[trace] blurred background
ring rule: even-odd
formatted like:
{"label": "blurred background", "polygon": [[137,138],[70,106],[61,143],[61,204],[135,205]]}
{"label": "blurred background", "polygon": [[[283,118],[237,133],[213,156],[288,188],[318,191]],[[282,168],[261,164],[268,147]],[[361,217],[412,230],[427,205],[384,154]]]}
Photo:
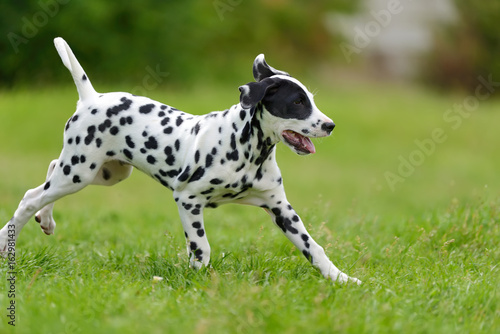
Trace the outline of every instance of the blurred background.
{"label": "blurred background", "polygon": [[143,79],[146,67],[157,68],[169,73],[169,79],[159,83],[166,85],[188,85],[195,81],[220,81],[248,79],[248,67],[258,53],[264,52],[278,65],[297,75],[320,75],[332,80],[342,80],[346,77],[368,77],[379,80],[416,80],[439,88],[473,90],[477,84],[477,75],[491,74],[495,78],[500,78],[500,43],[497,29],[497,19],[500,12],[500,1],[438,0],[321,0],[315,1],[289,0],[264,0],[248,1],[238,0],[182,1],[148,0],[117,3],[94,0],[24,0],[20,1],[3,1],[0,5],[0,86],[8,88],[18,85],[44,85],[68,81],[66,73],[56,66],[59,60],[52,43],[54,36],[61,36],[67,40],[90,73],[99,73],[101,82],[128,81],[135,84]]}
{"label": "blurred background", "polygon": [[[238,86],[253,80],[250,67],[257,54],[265,52],[268,63],[298,78],[316,94],[316,104],[337,123],[333,138],[316,140],[317,154],[304,158],[295,156],[283,145],[278,146],[278,157],[291,202],[300,204],[299,209],[313,208],[319,202],[338,207],[380,214],[391,212],[405,213],[410,208],[442,207],[457,199],[498,197],[500,188],[499,133],[500,49],[498,29],[500,1],[432,0],[247,0],[178,1],[152,0],[115,2],[94,0],[24,0],[0,2],[0,140],[2,201],[7,207],[6,218],[22,192],[42,182],[47,164],[59,154],[62,126],[73,111],[77,95],[69,74],[62,64],[53,45],[53,38],[60,35],[68,42],[98,91],[125,91],[148,96],[189,112],[198,114],[225,109],[238,102]],[[9,178],[27,168],[38,173]],[[147,191],[156,196],[162,189],[153,184]]]}

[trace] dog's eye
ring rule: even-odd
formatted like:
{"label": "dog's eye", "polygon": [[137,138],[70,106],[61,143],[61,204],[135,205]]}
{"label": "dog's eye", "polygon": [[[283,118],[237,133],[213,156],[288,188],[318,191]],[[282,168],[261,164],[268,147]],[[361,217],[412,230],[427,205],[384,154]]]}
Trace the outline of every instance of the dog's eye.
{"label": "dog's eye", "polygon": [[302,99],[298,99],[293,102],[295,105],[302,105],[303,104],[303,100]]}

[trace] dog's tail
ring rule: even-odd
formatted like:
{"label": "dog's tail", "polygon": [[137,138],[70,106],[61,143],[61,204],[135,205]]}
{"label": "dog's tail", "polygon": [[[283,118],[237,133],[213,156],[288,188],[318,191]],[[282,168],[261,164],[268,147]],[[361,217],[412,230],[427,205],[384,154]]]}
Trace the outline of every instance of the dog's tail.
{"label": "dog's tail", "polygon": [[83,69],[74,55],[71,49],[64,39],[57,37],[54,41],[55,46],[61,58],[63,63],[68,69],[72,75],[76,85],[80,100],[85,100],[98,93],[94,89]]}

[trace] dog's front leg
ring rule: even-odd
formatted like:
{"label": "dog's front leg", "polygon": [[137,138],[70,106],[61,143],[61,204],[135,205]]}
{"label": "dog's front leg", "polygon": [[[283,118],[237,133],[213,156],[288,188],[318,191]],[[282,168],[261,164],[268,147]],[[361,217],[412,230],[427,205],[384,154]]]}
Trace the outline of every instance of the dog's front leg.
{"label": "dog's front leg", "polygon": [[275,203],[271,205],[265,203],[265,209],[271,216],[276,225],[280,228],[285,235],[302,253],[311,263],[314,267],[318,268],[324,277],[340,283],[345,283],[349,281],[359,284],[362,282],[357,279],[350,277],[338,269],[329,259],[326,255],[324,250],[320,245],[316,243],[307,231],[301,219],[286,199],[284,192],[278,195],[276,193],[268,203]]}
{"label": "dog's front leg", "polygon": [[197,203],[185,196],[175,196],[175,198],[185,234],[187,245],[187,251],[190,258],[190,267],[197,269],[199,269],[203,266],[207,266],[210,260],[210,246],[205,231],[203,220],[203,211],[204,207],[202,203]]}

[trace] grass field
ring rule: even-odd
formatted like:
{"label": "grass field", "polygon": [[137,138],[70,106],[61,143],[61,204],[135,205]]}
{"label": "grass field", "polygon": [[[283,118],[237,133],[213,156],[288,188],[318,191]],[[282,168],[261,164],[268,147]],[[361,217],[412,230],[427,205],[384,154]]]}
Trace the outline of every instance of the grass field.
{"label": "grass field", "polygon": [[[500,160],[499,147],[500,101],[482,100],[470,113],[453,112],[454,105],[467,102],[466,96],[440,94],[412,87],[336,86],[317,89],[316,104],[338,124],[332,137],[315,141],[317,154],[306,157],[296,156],[281,143],[277,151],[288,197],[312,234],[339,268],[364,281],[362,286],[339,286],[323,279],[272,223],[262,209],[231,205],[204,212],[207,230],[212,249],[212,267],[198,272],[189,269],[181,224],[170,192],[137,171],[127,181],[110,188],[90,187],[57,203],[55,208],[56,234],[47,238],[34,221],[27,224],[17,243],[15,299],[8,297],[7,264],[0,262],[0,334],[15,332],[8,323],[7,308],[14,299],[16,333],[356,333],[495,333],[500,331],[500,217]],[[6,223],[26,190],[43,183],[49,162],[58,156],[62,142],[62,128],[74,109],[77,96],[73,87],[0,92],[0,222]],[[238,91],[232,86],[151,92],[150,96],[188,112],[224,109],[237,102]],[[154,283],[153,276],[165,278]]]}

